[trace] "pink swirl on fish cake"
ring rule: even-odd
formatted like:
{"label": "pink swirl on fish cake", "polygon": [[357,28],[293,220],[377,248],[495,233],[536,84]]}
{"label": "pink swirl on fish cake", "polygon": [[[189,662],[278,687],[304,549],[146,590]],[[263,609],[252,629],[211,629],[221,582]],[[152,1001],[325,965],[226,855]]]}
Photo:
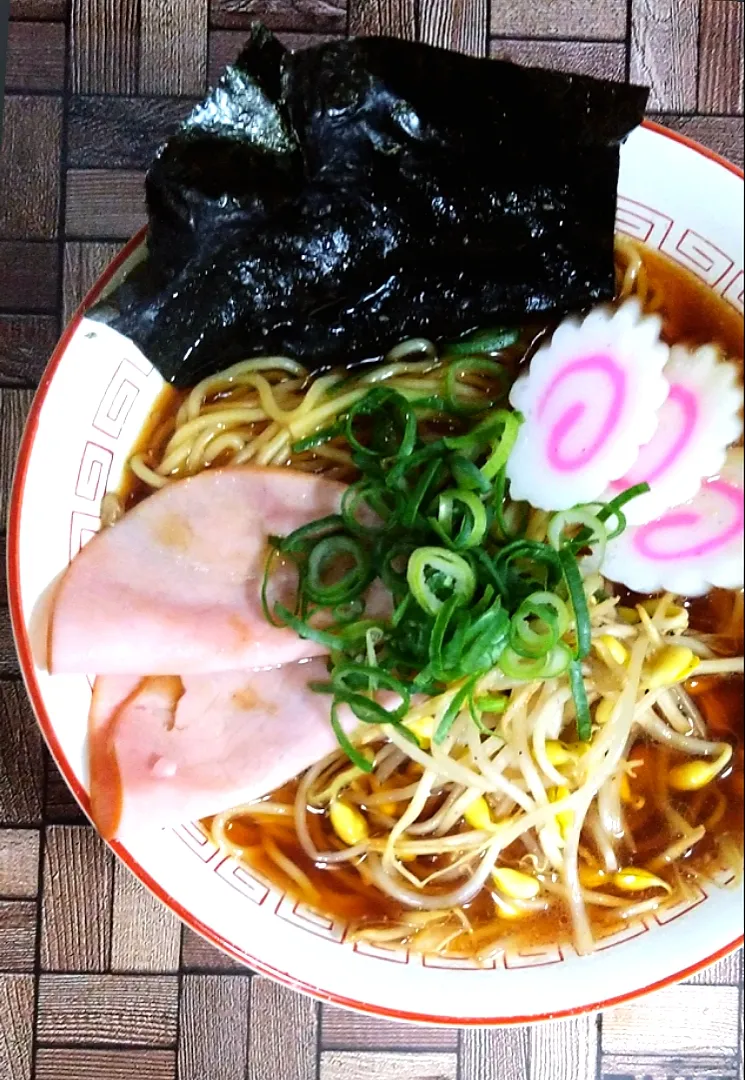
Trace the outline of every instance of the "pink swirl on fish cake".
{"label": "pink swirl on fish cake", "polygon": [[599,432],[590,445],[582,449],[572,457],[564,454],[564,443],[588,412],[588,404],[582,400],[570,406],[556,422],[547,437],[546,451],[549,463],[559,472],[568,473],[581,469],[596,458],[598,454],[614,434],[621,420],[627,385],[626,373],[621,366],[612,356],[599,354],[572,362],[559,371],[542,396],[538,410],[539,419],[544,419],[549,406],[562,385],[575,376],[598,373],[607,378],[611,394],[607,407],[605,422],[599,426]]}

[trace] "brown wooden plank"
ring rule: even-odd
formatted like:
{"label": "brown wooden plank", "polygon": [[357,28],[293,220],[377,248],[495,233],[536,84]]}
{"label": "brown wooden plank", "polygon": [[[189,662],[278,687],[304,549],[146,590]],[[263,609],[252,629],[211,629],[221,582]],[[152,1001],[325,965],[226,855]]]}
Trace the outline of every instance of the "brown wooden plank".
{"label": "brown wooden plank", "polygon": [[0,778],[0,823],[11,825],[35,825],[41,823],[41,812],[43,763],[41,734],[22,684],[15,681],[0,681]]}
{"label": "brown wooden plank", "polygon": [[10,19],[49,20],[64,20],[67,12],[67,0],[10,0]]}
{"label": "brown wooden plank", "polygon": [[461,1047],[461,1080],[527,1080],[529,1073],[529,1034],[527,1028],[471,1029],[463,1031]]}
{"label": "brown wooden plank", "polygon": [[457,1030],[443,1027],[439,1028],[394,1023],[381,1018],[356,1013],[325,1004],[322,1009],[321,1032],[321,1045],[327,1050],[377,1050],[444,1051],[457,1052],[459,1039]]}
{"label": "brown wooden plank", "polygon": [[69,100],[68,117],[68,166],[77,169],[146,169],[161,143],[172,134],[196,102],[196,98],[74,96]]}
{"label": "brown wooden plank", "polygon": [[317,33],[343,33],[346,28],[346,5],[343,0],[211,0],[210,18],[213,26],[221,28],[234,28],[247,29],[257,19],[273,30],[307,31]]}
{"label": "brown wooden plank", "polygon": [[491,0],[491,32],[495,35],[509,37],[562,38],[624,40],[627,32],[627,0],[589,0],[582,2],[575,0],[534,0],[519,2],[512,0]]}
{"label": "brown wooden plank", "polygon": [[101,1050],[54,1048],[42,1048],[37,1052],[34,1080],[136,1080],[176,1080],[176,1053],[170,1050],[131,1050],[127,1049]]}
{"label": "brown wooden plank", "polygon": [[159,94],[201,95],[205,89],[207,76],[207,37],[209,0],[141,0],[141,32],[139,88],[141,94]]}
{"label": "brown wooden plank", "polygon": [[[215,30],[211,31],[209,35],[208,70],[208,85],[214,86],[227,66],[235,61],[246,41],[246,30]],[[278,32],[277,36],[287,48],[294,50],[306,48],[340,38],[339,34],[315,34],[289,31],[291,32]]]}
{"label": "brown wooden plank", "polygon": [[37,91],[60,91],[64,90],[66,37],[64,25],[55,23],[29,22],[11,22],[9,27],[6,78],[6,90]]}
{"label": "brown wooden plank", "polygon": [[0,241],[0,309],[16,312],[32,312],[55,311],[58,299],[59,253],[57,242],[44,242],[32,243],[17,241]]}
{"label": "brown wooden plank", "polygon": [[179,966],[181,925],[177,918],[138,881],[123,864],[116,862],[114,870],[114,880],[111,961],[111,971],[134,973],[142,972],[163,973],[178,971]]}
{"label": "brown wooden plank", "polygon": [[741,167],[745,162],[745,136],[742,120],[736,117],[689,116],[658,114],[652,117],[667,126],[712,149]]}
{"label": "brown wooden plank", "polygon": [[458,1059],[456,1054],[409,1054],[348,1052],[328,1051],[321,1055],[319,1080],[394,1080],[456,1080],[458,1069]]}
{"label": "brown wooden plank", "polygon": [[144,173],[126,170],[72,170],[67,173],[65,236],[69,239],[92,239],[103,238],[129,239],[146,221],[144,198]]}
{"label": "brown wooden plank", "polygon": [[[12,632],[8,607],[0,604],[0,679],[10,676],[18,676],[20,672]],[[22,823],[24,819],[20,818],[17,823]]]}
{"label": "brown wooden plank", "polygon": [[420,8],[420,39],[425,42],[477,56],[485,56],[488,52],[489,28],[489,9],[488,0],[430,0]]}
{"label": "brown wooden plank", "polygon": [[417,38],[417,0],[349,0],[349,26],[351,34],[366,35],[374,35],[383,34],[413,40]]}
{"label": "brown wooden plank", "polygon": [[182,926],[181,966],[184,971],[220,974],[235,972],[247,973],[248,969],[236,960],[216,948],[199,935],[187,927]]}
{"label": "brown wooden plank", "polygon": [[6,96],[3,139],[0,161],[0,238],[9,240],[52,239],[57,235],[59,214],[60,158],[62,123],[62,100],[56,97],[32,97],[13,94]]}
{"label": "brown wooden plank", "polygon": [[598,1022],[596,1017],[590,1016],[559,1022],[550,1022],[534,1025],[530,1030],[530,1080],[595,1080],[598,1070]]}
{"label": "brown wooden plank", "polygon": [[33,395],[28,390],[14,390],[0,389],[0,522],[4,528],[17,453],[26,419]]}
{"label": "brown wooden plank", "polygon": [[78,93],[92,93],[128,94],[136,92],[139,35],[138,0],[72,0],[70,20],[72,91]]}
{"label": "brown wooden plank", "polygon": [[[1,530],[5,523],[0,520],[0,559],[2,566],[0,573],[0,678],[18,674],[18,661],[10,621],[6,576],[6,540]],[[4,717],[0,714],[0,738],[10,737],[16,727],[22,723],[21,719],[11,716],[9,707],[5,705],[0,696],[0,707],[7,709]],[[3,808],[8,809],[7,803],[3,803],[2,792],[0,789],[0,823],[3,819]],[[2,752],[0,748],[0,776],[2,776]],[[10,819],[22,823],[25,819],[22,813],[20,818]]]}
{"label": "brown wooden plank", "polygon": [[16,829],[2,828],[0,832],[0,897],[7,899],[31,899],[37,895],[39,880],[39,860],[40,832],[35,829]]}
{"label": "brown wooden plank", "polygon": [[100,1048],[125,1044],[130,1047],[173,1048],[176,1041],[178,1002],[178,981],[177,976],[41,975],[39,982],[39,1006],[37,1032],[41,1044],[83,1045],[92,1044]]}
{"label": "brown wooden plank", "polygon": [[[212,1076],[221,1080],[245,1080],[247,1063],[248,1028],[250,977],[196,976],[184,977],[182,989],[178,1069],[179,1080],[206,1080]],[[274,1075],[281,1076],[295,1076],[277,1071]]]}
{"label": "brown wooden plank", "polygon": [[312,1001],[262,977],[256,976],[251,981],[251,991],[248,1080],[266,1080],[267,1076],[290,1077],[294,1080],[316,1080],[316,1065],[318,1018],[318,1008]]}
{"label": "brown wooden plank", "polygon": [[36,385],[51,355],[58,336],[58,319],[53,316],[19,315],[0,315],[0,386],[13,387],[26,387]]}
{"label": "brown wooden plank", "polygon": [[46,824],[88,825],[88,821],[63,778],[48,751],[45,754],[44,807],[44,819]]}
{"label": "brown wooden plank", "polygon": [[68,323],[90,289],[107,268],[121,248],[120,243],[90,242],[80,243],[72,242],[65,245],[63,284],[63,321]]}
{"label": "brown wooden plank", "polygon": [[503,39],[492,39],[490,53],[493,58],[505,59],[528,66],[537,66],[566,72],[590,75],[596,77],[624,81],[626,66],[626,47],[624,43],[607,42],[549,41]]}
{"label": "brown wooden plank", "polygon": [[658,1055],[636,1054],[632,1052],[622,1055],[608,1055],[603,1057],[603,1069],[600,1080],[664,1080],[738,1080],[739,1072],[736,1062],[732,1058],[712,1057],[680,1057],[671,1052]]}
{"label": "brown wooden plank", "polygon": [[725,0],[702,0],[701,15],[698,107],[701,112],[730,113],[743,113],[745,90],[744,84],[745,76],[743,38],[745,31],[745,9],[742,3]]}
{"label": "brown wooden plank", "polygon": [[741,949],[715,964],[705,969],[686,981],[689,985],[709,986],[716,985],[741,986],[743,980],[743,953]]}
{"label": "brown wooden plank", "polygon": [[47,831],[43,878],[41,965],[44,971],[101,972],[108,967],[110,954],[113,857],[94,831],[90,827],[54,826]]}
{"label": "brown wooden plank", "polygon": [[37,903],[28,901],[4,901],[0,902],[0,971],[14,973],[33,972],[36,952],[36,925]]}
{"label": "brown wooden plank", "polygon": [[34,981],[32,976],[10,975],[0,975],[0,1076],[5,1080],[31,1080],[34,1001]]}
{"label": "brown wooden plank", "polygon": [[7,581],[6,546],[6,536],[0,528],[0,607],[8,604]]}
{"label": "brown wooden plank", "polygon": [[0,679],[9,676],[18,676],[20,672],[11,628],[9,611],[7,605],[0,604]]}
{"label": "brown wooden plank", "polygon": [[697,79],[700,0],[632,0],[631,49],[631,78],[651,88],[649,108],[667,112],[695,112],[697,103]]}
{"label": "brown wooden plank", "polygon": [[676,986],[658,992],[653,999],[654,1007],[645,1001],[623,1005],[605,1014],[603,1021],[603,1052],[612,1055],[627,1055],[632,1051],[641,1056],[668,1052],[670,1056],[681,1057],[701,1055],[733,1056],[737,1049],[737,1027],[739,999],[738,989],[727,987]]}

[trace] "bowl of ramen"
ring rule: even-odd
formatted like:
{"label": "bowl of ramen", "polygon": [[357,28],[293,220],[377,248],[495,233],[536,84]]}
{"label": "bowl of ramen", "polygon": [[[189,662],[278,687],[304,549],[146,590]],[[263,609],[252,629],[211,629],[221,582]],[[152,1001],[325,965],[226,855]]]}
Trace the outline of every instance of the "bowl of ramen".
{"label": "bowl of ramen", "polygon": [[[329,310],[306,278],[319,249],[322,276],[348,272],[349,244],[303,242],[302,273],[287,258],[288,208],[275,235],[262,157],[256,191],[223,197],[231,150],[201,189],[187,166],[201,137],[216,140],[213,111],[202,109],[180,147],[168,143],[149,173],[150,231],[134,238],[92,290],[60,341],[37,394],[21,448],[9,524],[9,583],[14,632],[30,699],[56,762],[79,802],[121,861],[189,926],[255,970],[323,1000],[395,1019],[457,1025],[523,1023],[601,1009],[689,976],[742,944],[743,796],[743,174],[732,165],[681,137],[635,117],[623,90],[612,96],[622,118],[596,151],[586,129],[574,148],[595,180],[610,166],[612,185],[577,249],[550,224],[551,180],[544,178],[529,230],[569,272],[554,271],[527,241],[515,257],[435,273],[403,268],[371,291],[379,234],[348,226],[363,261],[364,299]],[[473,192],[456,191],[432,149],[407,159],[449,193],[449,211],[483,231]],[[310,105],[319,69],[328,81],[337,45],[312,50],[292,71]],[[383,226],[387,254],[421,217],[419,208]],[[222,82],[223,99],[245,91],[251,64],[238,62]],[[490,214],[511,223],[517,198],[488,188]],[[383,59],[367,44],[364,53],[366,88],[383,78]],[[478,64],[425,49],[420,65]],[[289,63],[259,34],[261,63]],[[313,230],[333,204],[312,191]],[[267,251],[235,253],[261,229]],[[597,85],[580,79],[583,117]],[[407,140],[427,128],[404,113]],[[441,130],[455,130],[444,103]],[[556,211],[565,224],[572,195]]]}

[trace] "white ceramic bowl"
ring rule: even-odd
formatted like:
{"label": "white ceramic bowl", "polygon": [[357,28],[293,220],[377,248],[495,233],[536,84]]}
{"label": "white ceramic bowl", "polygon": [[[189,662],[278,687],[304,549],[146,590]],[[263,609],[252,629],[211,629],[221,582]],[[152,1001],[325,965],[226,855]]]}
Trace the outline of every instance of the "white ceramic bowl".
{"label": "white ceramic bowl", "polygon": [[[252,968],[324,1000],[397,1019],[463,1025],[521,1023],[600,1009],[681,979],[742,944],[742,891],[713,889],[682,909],[649,918],[602,942],[597,955],[580,959],[568,946],[512,953],[485,970],[466,962],[429,959],[345,942],[345,926],[314,915],[218,852],[196,824],[143,836],[127,849],[114,844],[115,853],[164,902],[190,926]],[[28,630],[33,611],[45,589],[99,526],[99,506],[105,490],[117,488],[127,456],[162,386],[160,376],[116,335],[85,319],[80,311],[66,331],[41,382],[21,448],[9,522],[9,582],[13,624],[23,672],[38,719],[58,766],[85,811],[87,807],[85,741],[91,683],[84,677],[51,677],[33,663]],[[659,249],[696,274],[736,309],[743,312],[743,175],[733,166],[678,136],[648,124],[632,136],[623,150],[618,229]],[[84,308],[100,297],[138,256],[142,235],[130,243],[88,296]]]}

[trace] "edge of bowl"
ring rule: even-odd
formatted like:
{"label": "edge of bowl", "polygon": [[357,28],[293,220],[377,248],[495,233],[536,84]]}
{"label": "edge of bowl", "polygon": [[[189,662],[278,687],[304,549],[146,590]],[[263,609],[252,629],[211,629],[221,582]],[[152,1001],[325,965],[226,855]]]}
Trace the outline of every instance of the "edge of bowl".
{"label": "edge of bowl", "polygon": [[[8,518],[7,572],[11,624],[22,675],[38,723],[51,754],[65,781],[86,815],[90,818],[88,795],[77,780],[62,751],[40,693],[26,627],[22,612],[20,581],[20,525],[26,476],[44,402],[57,369],[84,314],[105,290],[117,273],[146,237],[147,227],[143,227],[123,248],[86,295],[62,334],[42,377],[29,414],[19,450],[13,481]],[[452,1017],[403,1012],[344,997],[317,986],[294,979],[289,973],[277,970],[233,945],[197,918],[166,892],[120,843],[115,841],[108,846],[145,887],[191,929],[213,945],[248,967],[290,988],[336,1006],[395,1021],[439,1026],[484,1027],[518,1026],[596,1013],[638,999],[687,979],[723,959],[744,945],[745,933],[699,962],[665,978],[628,993],[571,1009],[520,1017]],[[745,174],[742,169],[722,156],[686,136],[646,119],[643,126],[661,136],[682,144],[745,181]]]}

